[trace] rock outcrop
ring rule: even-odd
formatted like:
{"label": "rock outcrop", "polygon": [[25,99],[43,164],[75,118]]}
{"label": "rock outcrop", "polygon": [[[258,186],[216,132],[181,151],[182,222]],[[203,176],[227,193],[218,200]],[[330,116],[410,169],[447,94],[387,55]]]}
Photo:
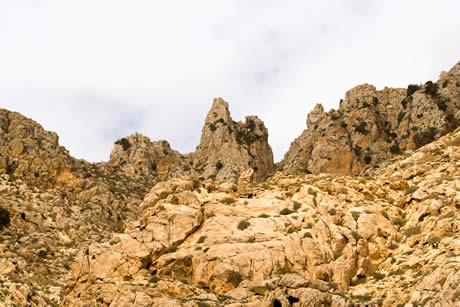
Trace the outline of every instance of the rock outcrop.
{"label": "rock outcrop", "polygon": [[111,153],[109,164],[115,167],[119,167],[125,173],[133,177],[139,176],[143,177],[148,176],[155,176],[164,179],[170,178],[178,174],[182,175],[190,170],[190,166],[185,157],[178,152],[172,149],[170,145],[167,141],[163,140],[151,142],[149,138],[137,133],[117,140]]}
{"label": "rock outcrop", "polygon": [[[371,85],[363,85],[349,91],[339,110],[326,113],[319,105],[307,119],[309,128],[293,145],[280,170],[273,175],[273,160],[266,129],[258,117],[248,116],[245,122],[232,122],[226,101],[216,99],[207,118],[200,144],[196,152],[183,155],[172,149],[166,141],[151,142],[147,137],[137,134],[116,141],[109,162],[91,163],[73,158],[58,142],[58,136],[18,113],[0,109],[0,306],[375,306],[458,306],[460,302],[460,218],[460,151],[459,104],[459,68],[458,64],[436,83],[427,83],[420,88],[375,90]],[[307,170],[340,174],[305,174]]]}
{"label": "rock outcrop", "polygon": [[322,106],[318,104],[308,116],[307,121],[308,128],[294,141],[279,166],[280,170],[289,173],[307,172],[357,175],[387,159],[406,150],[413,150],[433,141],[458,127],[460,122],[460,61],[447,73],[442,73],[438,82],[434,83],[430,81],[421,86],[411,85],[407,89],[398,89],[388,88],[378,91],[374,86],[367,84],[358,86],[348,91],[338,110],[332,110],[325,112]]}
{"label": "rock outcrop", "polygon": [[315,175],[287,176],[279,173],[264,183],[253,185],[250,199],[228,188],[226,183],[202,182],[189,178],[174,179],[156,185],[143,201],[141,219],[127,225],[124,234],[115,234],[110,242],[93,244],[81,250],[73,267],[74,288],[64,301],[65,306],[79,306],[99,301],[107,305],[120,306],[119,297],[134,302],[140,297],[148,304],[195,306],[200,302],[213,306],[221,304],[241,304],[247,306],[268,306],[299,303],[301,307],[312,304],[342,306],[362,303],[391,306],[403,303],[452,306],[460,301],[458,253],[460,249],[456,236],[460,225],[457,217],[460,206],[458,193],[460,129],[453,133],[406,156],[399,161],[377,172],[376,177],[319,176]]}
{"label": "rock outcrop", "polygon": [[204,126],[202,130],[201,141],[193,155],[195,169],[203,178],[212,178],[219,181],[228,180],[233,182],[237,181],[241,173],[250,168],[254,169],[255,173],[255,179],[259,181],[271,174],[274,168],[273,155],[270,145],[268,143],[268,131],[263,122],[255,116],[247,116],[245,122],[234,122],[230,115],[228,103],[221,98],[215,98],[212,107],[207,116]]}

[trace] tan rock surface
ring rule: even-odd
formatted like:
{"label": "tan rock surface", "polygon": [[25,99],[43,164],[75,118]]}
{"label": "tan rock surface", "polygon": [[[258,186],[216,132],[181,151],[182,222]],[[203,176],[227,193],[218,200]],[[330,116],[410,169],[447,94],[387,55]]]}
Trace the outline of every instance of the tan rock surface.
{"label": "tan rock surface", "polygon": [[282,162],[277,166],[280,170],[292,174],[305,172],[322,173],[333,173],[343,175],[356,175],[361,174],[370,167],[378,164],[403,151],[416,149],[435,140],[440,136],[456,129],[460,122],[460,61],[449,72],[444,74],[436,83],[428,82],[420,87],[412,85],[405,89],[384,88],[378,92],[374,86],[367,84],[360,85],[348,91],[337,110],[324,111],[323,107],[319,104],[312,110],[307,119],[308,128],[292,143]]}

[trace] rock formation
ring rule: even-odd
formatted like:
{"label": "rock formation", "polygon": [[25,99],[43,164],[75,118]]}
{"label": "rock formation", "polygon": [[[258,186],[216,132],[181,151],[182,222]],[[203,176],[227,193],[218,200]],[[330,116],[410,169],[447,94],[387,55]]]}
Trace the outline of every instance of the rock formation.
{"label": "rock formation", "polygon": [[255,179],[259,181],[271,174],[274,168],[273,155],[271,148],[268,143],[268,131],[263,122],[255,116],[247,116],[245,123],[232,121],[228,107],[228,103],[221,98],[215,98],[212,107],[206,118],[205,124],[202,130],[201,140],[196,151],[193,155],[195,169],[205,178],[212,178],[219,181],[226,180],[236,182],[240,174],[249,168],[255,169]]}
{"label": "rock formation", "polygon": [[190,170],[189,162],[178,152],[172,149],[167,141],[162,140],[160,141],[151,142],[149,138],[137,133],[136,134],[117,140],[111,153],[109,164],[115,167],[119,167],[127,174],[134,177],[139,176],[159,176],[163,178],[168,178],[172,177],[178,173],[183,174]]}
{"label": "rock formation", "polygon": [[215,184],[212,189],[191,178],[174,179],[158,184],[144,199],[140,220],[128,224],[123,234],[114,234],[110,241],[92,244],[80,250],[72,270],[74,285],[63,306],[80,306],[96,302],[116,306],[124,304],[197,306],[200,302],[212,306],[231,304],[249,306],[272,306],[278,302],[284,307],[297,302],[302,306],[314,305],[351,306],[358,303],[392,306],[402,303],[431,306],[459,303],[460,279],[458,257],[460,247],[458,239],[460,198],[457,187],[459,181],[460,129],[436,142],[423,147],[381,171],[376,178],[362,177],[304,175],[295,177],[278,174],[264,183],[254,186],[251,199],[228,191],[225,184]]}
{"label": "rock formation", "polygon": [[117,140],[108,162],[91,163],[73,158],[59,143],[56,133],[46,131],[37,123],[17,113],[0,109],[0,306],[358,306],[458,306],[460,302],[460,245],[459,234],[460,187],[459,68],[459,63],[435,83],[378,91],[370,85],[363,85],[349,91],[339,110],[326,113],[319,104],[307,118],[308,129],[296,140],[275,174],[267,130],[256,116],[248,116],[245,122],[232,122],[226,101],[217,98],[207,117],[197,152],[183,155],[172,149],[166,141],[151,142],[148,137],[137,134]]}
{"label": "rock formation", "polygon": [[364,170],[406,150],[412,150],[431,142],[459,126],[460,120],[460,61],[447,73],[442,73],[438,82],[434,83],[430,81],[421,86],[411,85],[406,89],[386,88],[378,92],[374,86],[367,84],[358,86],[348,91],[338,110],[332,110],[325,112],[322,106],[318,104],[308,116],[307,121],[308,128],[294,141],[279,166],[280,170],[292,174],[300,172],[347,174],[354,175],[361,174]]}

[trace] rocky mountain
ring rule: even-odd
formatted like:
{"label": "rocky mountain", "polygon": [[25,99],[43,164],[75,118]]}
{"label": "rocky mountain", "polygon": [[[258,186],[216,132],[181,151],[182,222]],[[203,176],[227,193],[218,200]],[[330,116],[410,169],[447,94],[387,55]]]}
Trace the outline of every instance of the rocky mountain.
{"label": "rocky mountain", "polygon": [[308,116],[307,121],[308,128],[295,140],[279,165],[279,169],[286,173],[294,174],[298,172],[327,173],[357,175],[406,150],[412,150],[431,142],[459,126],[460,120],[460,61],[450,71],[441,73],[440,78],[436,83],[429,81],[422,85],[409,85],[407,89],[398,89],[388,88],[378,91],[374,86],[367,84],[360,85],[347,92],[338,109],[326,112],[319,103]]}
{"label": "rocky mountain", "polygon": [[245,122],[234,122],[230,115],[228,103],[221,98],[216,98],[210,111],[207,116],[202,132],[200,143],[193,154],[194,166],[200,176],[217,180],[229,180],[233,182],[237,181],[241,173],[249,168],[254,170],[256,180],[260,181],[273,173],[274,168],[273,155],[271,148],[268,143],[268,131],[263,122],[255,116],[247,116]]}
{"label": "rocky mountain", "polygon": [[108,162],[92,163],[74,158],[60,145],[56,133],[47,131],[37,123],[17,113],[0,109],[0,306],[371,306],[457,306],[460,302],[460,251],[459,228],[460,190],[459,63],[447,73],[442,73],[439,82],[401,89],[378,90],[367,84],[350,90],[338,110],[325,112],[319,104],[307,118],[308,128],[293,144],[276,171],[265,125],[257,116],[247,116],[244,122],[234,122],[230,115],[228,103],[217,97],[205,121],[200,142],[195,152],[184,155],[172,149],[167,141],[153,141],[138,133],[116,140]]}
{"label": "rocky mountain", "polygon": [[197,147],[195,152],[183,155],[172,149],[167,141],[161,141],[151,142],[148,137],[137,134],[117,140],[111,154],[109,164],[116,167],[120,167],[124,172],[133,176],[152,176],[164,180],[179,175],[192,174],[203,179],[227,180],[236,183],[241,173],[250,168],[254,170],[256,180],[261,181],[274,172],[273,154],[268,141],[268,131],[263,122],[255,116],[247,116],[245,122],[234,122],[231,117],[228,103],[221,98],[216,98],[206,118],[202,131],[200,143]]}
{"label": "rocky mountain", "polygon": [[288,176],[279,172],[265,182],[250,185],[251,197],[240,194],[233,185],[211,181],[201,182],[190,177],[172,179],[156,185],[144,199],[140,218],[126,225],[125,231],[104,242],[94,243],[80,250],[72,267],[71,291],[63,302],[63,306],[85,306],[93,304],[116,306],[317,306],[321,305],[338,306],[376,305],[393,306],[406,303],[428,306],[453,306],[460,302],[460,242],[459,238],[460,128],[453,133],[423,147],[383,170],[375,178],[332,175],[316,175]]}

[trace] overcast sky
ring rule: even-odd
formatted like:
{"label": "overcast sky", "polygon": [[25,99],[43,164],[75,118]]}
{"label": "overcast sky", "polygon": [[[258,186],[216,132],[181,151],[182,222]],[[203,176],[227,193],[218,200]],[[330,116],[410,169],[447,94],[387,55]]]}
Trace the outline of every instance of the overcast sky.
{"label": "overcast sky", "polygon": [[165,139],[182,154],[193,151],[198,144],[203,123],[214,97],[222,97],[229,102],[233,120],[243,120],[245,115],[258,115],[269,129],[269,140],[277,161],[281,159],[291,143],[306,127],[305,121],[308,113],[319,101],[327,110],[337,107],[346,90],[363,83],[370,83],[380,89],[385,86],[398,87],[438,79],[439,73],[452,67],[460,58],[460,1],[401,1],[346,0],[342,1],[236,0],[190,1],[90,0],[0,0],[0,107],[19,112],[43,125],[45,129],[57,132],[63,145],[76,157],[92,161],[108,160],[114,140],[138,131],[154,140]]}

